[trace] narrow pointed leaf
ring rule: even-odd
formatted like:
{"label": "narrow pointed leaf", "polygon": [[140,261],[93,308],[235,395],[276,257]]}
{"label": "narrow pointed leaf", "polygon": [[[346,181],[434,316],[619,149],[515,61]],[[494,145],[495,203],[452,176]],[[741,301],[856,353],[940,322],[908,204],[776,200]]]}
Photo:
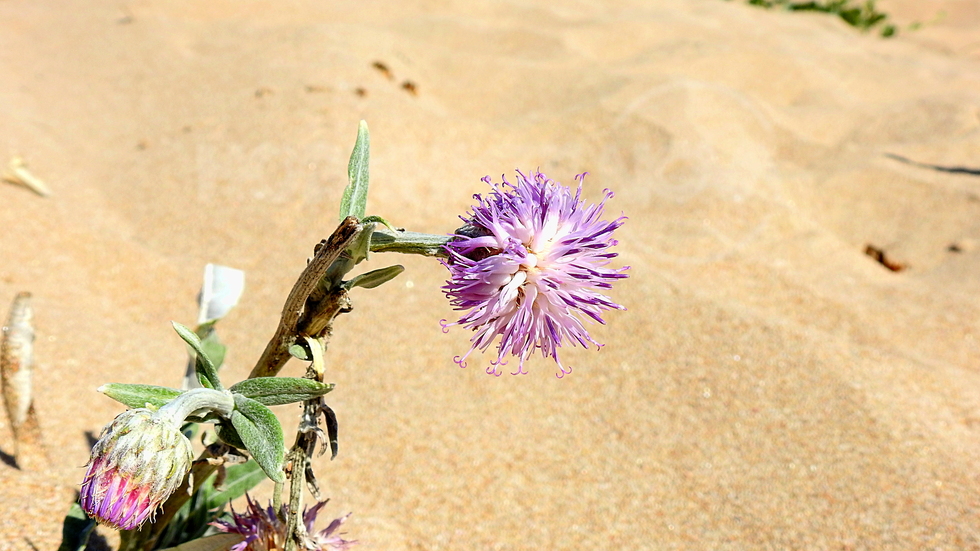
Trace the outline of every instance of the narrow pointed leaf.
{"label": "narrow pointed leaf", "polygon": [[346,287],[349,289],[356,287],[361,287],[369,289],[377,287],[393,279],[404,271],[404,267],[400,265],[395,265],[384,268],[373,270],[357,276],[346,282]]}
{"label": "narrow pointed leaf", "polygon": [[[201,345],[205,352],[205,354],[211,361],[217,371],[223,362],[226,351],[226,347],[220,342],[214,327],[218,320],[214,320],[197,326],[194,332],[201,341]],[[182,388],[187,390],[201,386],[212,388],[211,384],[202,385],[198,383],[200,379],[197,364],[197,354],[192,351],[189,354],[189,358]]]}
{"label": "narrow pointed leaf", "polygon": [[158,408],[180,395],[182,391],[166,387],[152,385],[138,384],[109,383],[100,387],[98,391],[115,400],[131,408],[142,408],[149,404]]}
{"label": "narrow pointed leaf", "polygon": [[204,386],[218,390],[224,390],[218,378],[217,372],[213,363],[206,353],[202,343],[197,334],[185,326],[176,322],[171,323],[178,334],[193,350],[197,356],[197,367],[199,378]]}
{"label": "narrow pointed leaf", "polygon": [[[228,348],[219,339],[216,331],[212,328],[205,335],[201,337],[201,344],[206,356],[210,359],[216,370],[220,369],[225,357]],[[199,330],[195,333],[200,335]]]}
{"label": "narrow pointed leaf", "polygon": [[281,405],[303,401],[321,396],[333,390],[334,385],[303,378],[279,377],[263,377],[244,380],[230,387],[230,391],[247,397],[267,406]]}
{"label": "narrow pointed leaf", "polygon": [[362,120],[359,124],[357,138],[349,162],[348,169],[349,183],[344,192],[341,204],[340,218],[342,222],[347,216],[354,216],[359,220],[365,216],[369,179],[369,151],[370,147],[367,123]]}
{"label": "narrow pointed leaf", "polygon": [[235,408],[231,415],[231,421],[247,450],[261,467],[268,477],[277,482],[284,482],[285,476],[282,469],[285,455],[284,437],[280,423],[271,410],[267,407],[256,401],[239,394],[234,394]]}

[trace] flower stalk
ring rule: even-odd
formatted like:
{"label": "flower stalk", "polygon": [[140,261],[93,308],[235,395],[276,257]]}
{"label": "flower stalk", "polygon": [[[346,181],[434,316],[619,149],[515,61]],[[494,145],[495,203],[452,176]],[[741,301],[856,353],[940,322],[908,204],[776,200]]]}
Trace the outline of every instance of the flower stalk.
{"label": "flower stalk", "polygon": [[445,246],[451,241],[451,236],[430,234],[399,230],[380,229],[372,232],[370,248],[372,252],[390,252],[406,254],[412,254],[431,257],[449,257]]}

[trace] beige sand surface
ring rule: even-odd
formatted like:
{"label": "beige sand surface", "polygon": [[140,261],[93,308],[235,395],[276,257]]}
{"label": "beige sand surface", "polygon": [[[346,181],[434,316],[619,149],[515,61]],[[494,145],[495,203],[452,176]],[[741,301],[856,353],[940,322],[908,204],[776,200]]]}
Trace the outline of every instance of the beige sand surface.
{"label": "beige sand surface", "polygon": [[[122,407],[94,391],[107,381],[178,385],[186,353],[168,322],[193,323],[202,268],[211,261],[247,270],[247,293],[219,330],[231,348],[225,380],[244,378],[274,329],[282,301],[316,242],[332,231],[358,119],[372,127],[371,211],[417,231],[450,232],[484,176],[537,168],[566,183],[584,170],[589,199],[612,187],[611,215],[628,214],[619,249],[633,276],[611,294],[630,308],[594,331],[604,350],[565,352],[574,374],[556,381],[553,364],[537,359],[525,377],[487,377],[483,356],[461,371],[450,360],[469,346],[465,330],[442,334],[437,321],[453,314],[439,290],[446,271],[432,260],[377,257],[374,266],[401,261],[409,271],[381,290],[355,292],[355,312],[342,318],[330,354],[331,403],[341,418],[341,454],[317,465],[332,515],[354,511],[347,530],[368,550],[563,549],[980,549],[980,177],[901,163],[886,153],[933,165],[980,168],[980,10],[972,0],[882,0],[878,5],[901,24],[927,20],[926,28],[887,41],[858,32],[830,16],[771,12],[727,1],[416,2],[0,0],[0,163],[19,154],[54,191],[46,200],[13,185],[0,184],[0,311],[21,289],[35,293],[39,412],[55,463],[47,473],[26,473],[0,462],[0,549],[53,549],[88,452],[87,432],[97,433]],[[909,269],[892,273],[863,253],[870,243]],[[0,418],[0,452],[12,453],[8,423]],[[295,408],[280,408],[287,425],[295,423]],[[386,63],[393,80],[371,66]]]}

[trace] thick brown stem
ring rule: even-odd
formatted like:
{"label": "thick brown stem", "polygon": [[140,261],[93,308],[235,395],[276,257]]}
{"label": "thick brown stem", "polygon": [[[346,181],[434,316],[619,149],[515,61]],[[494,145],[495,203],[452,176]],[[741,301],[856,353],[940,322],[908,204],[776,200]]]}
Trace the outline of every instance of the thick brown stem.
{"label": "thick brown stem", "polygon": [[301,322],[310,320],[320,317],[305,315],[311,307],[310,296],[316,289],[332,264],[337,261],[362,228],[355,218],[347,217],[319,249],[301,274],[288,296],[284,306],[279,324],[273,337],[267,345],[262,355],[250,374],[248,378],[275,376],[289,359],[288,349],[295,342],[298,335],[307,333]]}

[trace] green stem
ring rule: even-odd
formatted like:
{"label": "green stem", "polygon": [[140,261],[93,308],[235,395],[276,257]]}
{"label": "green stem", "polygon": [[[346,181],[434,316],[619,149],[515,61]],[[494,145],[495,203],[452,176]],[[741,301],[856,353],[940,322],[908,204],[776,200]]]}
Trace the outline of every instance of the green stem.
{"label": "green stem", "polygon": [[204,411],[216,413],[225,418],[229,418],[234,407],[234,401],[230,392],[203,388],[196,388],[181,394],[159,409],[158,414],[173,419],[176,425],[180,426],[189,415]]}
{"label": "green stem", "polygon": [[393,232],[386,230],[377,230],[372,233],[370,248],[371,252],[394,252],[406,254],[414,254],[431,257],[447,257],[444,247],[450,240],[451,236],[429,234],[406,231],[399,231]]}

